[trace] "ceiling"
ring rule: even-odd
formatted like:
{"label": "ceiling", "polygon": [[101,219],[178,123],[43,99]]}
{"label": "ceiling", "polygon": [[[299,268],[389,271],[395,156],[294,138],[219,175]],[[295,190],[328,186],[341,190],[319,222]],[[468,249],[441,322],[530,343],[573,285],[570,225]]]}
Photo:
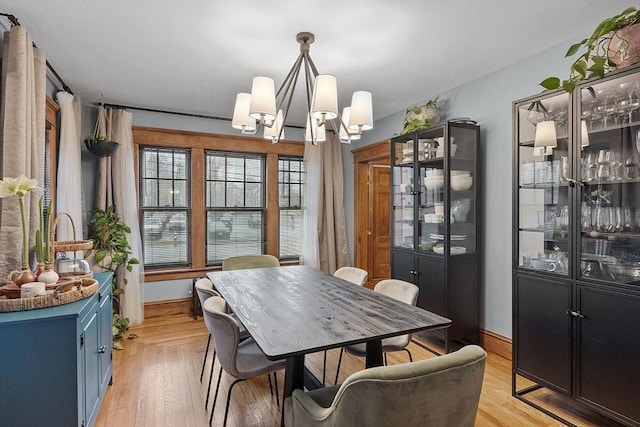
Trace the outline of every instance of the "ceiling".
{"label": "ceiling", "polygon": [[[259,75],[271,76],[279,86],[297,57],[299,48],[294,36],[302,30],[316,34],[310,54],[320,72],[337,75],[340,108],[349,104],[352,91],[367,90],[373,93],[375,121],[563,42],[587,36],[603,18],[620,12],[629,6],[640,6],[638,0],[457,0],[384,1],[312,0],[284,1],[139,0],[133,1],[89,0],[0,0],[0,12],[14,14],[27,30],[38,47],[44,50],[50,63],[76,95],[90,101],[230,118],[237,92],[250,92],[253,77]],[[303,88],[301,80],[294,105],[297,111],[303,108]],[[294,114],[288,124],[304,124],[302,113]]]}

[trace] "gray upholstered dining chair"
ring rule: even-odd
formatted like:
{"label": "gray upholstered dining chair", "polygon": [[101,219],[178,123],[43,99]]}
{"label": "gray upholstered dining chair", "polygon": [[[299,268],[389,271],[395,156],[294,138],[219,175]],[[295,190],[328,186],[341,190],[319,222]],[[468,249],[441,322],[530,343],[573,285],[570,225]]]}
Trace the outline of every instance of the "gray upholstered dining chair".
{"label": "gray upholstered dining chair", "polygon": [[[395,299],[415,306],[418,298],[419,288],[414,284],[398,279],[384,279],[376,284],[373,291],[378,292]],[[403,351],[407,352],[410,362],[413,361],[411,353],[406,347],[412,339],[410,334],[409,334],[382,339],[382,350],[385,356],[385,365],[386,363],[386,352]],[[339,357],[334,384],[338,384],[338,378],[343,354],[345,350],[350,354],[362,357],[366,356],[366,343],[359,343],[342,348]]]}
{"label": "gray upholstered dining chair", "polygon": [[[226,313],[227,307],[225,300],[221,297],[214,296],[207,299],[203,306],[204,318],[208,319],[207,326],[214,337],[214,342],[220,364],[220,378],[223,370],[235,378],[228,390],[223,426],[226,426],[232,390],[237,383],[285,368],[285,359],[274,361],[267,359],[255,342],[252,337],[240,342],[238,324],[234,318]],[[219,379],[215,393],[209,423],[211,425],[220,386]],[[278,396],[277,378],[275,379],[276,399],[279,405]]]}
{"label": "gray upholstered dining chair", "polygon": [[348,377],[343,384],[306,392],[297,389],[285,402],[284,413],[286,427],[393,427],[397,426],[410,427],[473,427],[477,413],[483,380],[486,353],[480,346],[468,345],[455,352],[415,362],[396,365],[370,368],[355,373]]}
{"label": "gray upholstered dining chair", "polygon": [[256,268],[261,268],[276,267],[280,266],[279,260],[275,256],[265,254],[261,255],[242,255],[229,257],[223,260],[222,267],[222,271]]}
{"label": "gray upholstered dining chair", "polygon": [[[195,287],[201,306],[203,306],[205,301],[209,298],[213,296],[221,297],[219,293],[213,289],[213,283],[207,278],[200,278],[195,283]],[[216,356],[216,352],[214,348],[211,360],[211,365],[206,397],[205,402],[205,408],[207,408],[210,395],[210,391]],[[206,349],[203,358],[200,380],[201,382],[203,377],[206,361],[210,346],[212,335],[213,334],[209,333]],[[240,340],[246,339],[250,336],[245,327],[239,322],[240,334],[239,336]],[[269,376],[269,382],[271,388],[271,381]],[[205,318],[205,325],[208,320]],[[207,324],[208,330],[211,330],[208,325]],[[235,318],[234,314],[230,315]],[[219,377],[217,381],[221,381]]]}
{"label": "gray upholstered dining chair", "polygon": [[[359,286],[364,286],[367,282],[368,277],[368,273],[366,270],[355,267],[347,266],[338,268],[333,275],[347,281]],[[323,365],[322,384],[325,384],[326,375],[327,352],[325,349],[323,357]]]}

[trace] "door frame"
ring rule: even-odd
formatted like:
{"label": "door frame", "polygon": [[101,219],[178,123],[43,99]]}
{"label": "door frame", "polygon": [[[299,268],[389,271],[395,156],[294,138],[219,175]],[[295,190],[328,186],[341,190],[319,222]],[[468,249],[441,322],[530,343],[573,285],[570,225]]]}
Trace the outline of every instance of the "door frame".
{"label": "door frame", "polygon": [[368,206],[368,168],[370,163],[375,161],[386,160],[390,162],[390,140],[387,139],[376,143],[371,144],[352,150],[354,158],[354,248],[354,266],[361,268],[366,268],[368,256],[368,232],[367,228]]}

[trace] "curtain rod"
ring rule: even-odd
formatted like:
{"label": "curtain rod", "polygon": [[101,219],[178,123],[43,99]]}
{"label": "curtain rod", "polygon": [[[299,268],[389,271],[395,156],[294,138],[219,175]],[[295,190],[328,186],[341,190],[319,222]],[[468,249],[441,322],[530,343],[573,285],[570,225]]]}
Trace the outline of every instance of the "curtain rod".
{"label": "curtain rod", "polygon": [[[102,105],[106,107],[125,109],[131,109],[150,112],[158,113],[171,114],[191,117],[200,118],[220,120],[227,121],[231,121],[231,119],[227,117],[215,116],[201,114],[182,112],[148,108],[144,107],[140,107],[124,105],[117,104],[103,103]],[[304,129],[300,126],[287,125],[286,128],[295,128]]]}
{"label": "curtain rod", "polygon": [[226,117],[214,116],[201,114],[182,112],[157,109],[116,104],[105,103],[101,104],[107,107],[125,109],[131,109],[150,112],[170,114],[186,116],[200,118],[213,119],[218,120],[231,121],[231,119]]}
{"label": "curtain rod", "polygon": [[[72,95],[74,95],[73,91],[69,87],[62,79],[60,76],[47,59],[46,62],[46,66],[53,75],[58,81],[61,85],[64,90]],[[21,26],[21,25],[17,17],[11,14],[0,12],[0,16],[6,17],[13,26]],[[37,48],[35,42],[32,42],[33,46]]]}

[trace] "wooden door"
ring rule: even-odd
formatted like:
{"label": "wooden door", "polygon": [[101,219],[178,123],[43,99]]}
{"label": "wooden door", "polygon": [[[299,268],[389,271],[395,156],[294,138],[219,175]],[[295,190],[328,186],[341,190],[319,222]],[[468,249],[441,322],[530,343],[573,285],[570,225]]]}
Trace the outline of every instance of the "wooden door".
{"label": "wooden door", "polygon": [[367,286],[371,288],[379,281],[390,277],[391,270],[390,265],[390,176],[391,170],[389,165],[390,148],[389,141],[383,141],[378,143],[365,146],[353,151],[356,177],[355,182],[355,266],[367,270],[369,274]]}
{"label": "wooden door", "polygon": [[390,174],[391,170],[389,164],[380,164],[373,162],[368,166],[369,172],[368,222],[367,238],[368,250],[367,270],[369,273],[369,281],[374,284],[383,279],[389,278],[391,273],[390,262]]}

